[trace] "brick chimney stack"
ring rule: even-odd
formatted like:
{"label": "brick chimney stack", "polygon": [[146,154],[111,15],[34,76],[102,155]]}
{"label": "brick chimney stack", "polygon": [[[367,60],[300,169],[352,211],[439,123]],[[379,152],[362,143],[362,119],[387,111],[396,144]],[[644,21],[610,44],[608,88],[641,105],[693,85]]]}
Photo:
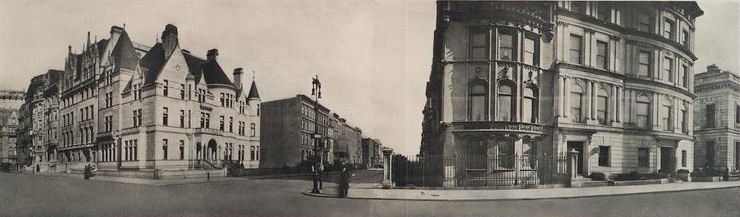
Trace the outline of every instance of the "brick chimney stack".
{"label": "brick chimney stack", "polygon": [[169,57],[173,53],[175,49],[178,45],[178,34],[177,27],[171,24],[167,24],[163,32],[161,37],[162,41],[162,47],[164,51],[165,55],[165,57]]}
{"label": "brick chimney stack", "polygon": [[216,61],[217,59],[218,54],[218,50],[216,49],[210,49],[212,50],[208,50],[207,54],[206,57],[207,55],[207,60],[210,61]]}
{"label": "brick chimney stack", "polygon": [[241,68],[236,68],[233,73],[234,79],[234,84],[237,89],[241,90],[243,86],[242,83],[242,79],[243,69]]}

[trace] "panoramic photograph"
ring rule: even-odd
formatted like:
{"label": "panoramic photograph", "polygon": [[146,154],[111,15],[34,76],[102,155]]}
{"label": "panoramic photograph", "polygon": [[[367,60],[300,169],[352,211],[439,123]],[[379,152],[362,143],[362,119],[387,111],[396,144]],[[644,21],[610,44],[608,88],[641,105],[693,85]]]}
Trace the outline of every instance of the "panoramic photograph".
{"label": "panoramic photograph", "polygon": [[424,0],[223,0],[118,0],[102,1],[0,0],[0,216],[602,216],[740,216],[740,1],[446,1]]}

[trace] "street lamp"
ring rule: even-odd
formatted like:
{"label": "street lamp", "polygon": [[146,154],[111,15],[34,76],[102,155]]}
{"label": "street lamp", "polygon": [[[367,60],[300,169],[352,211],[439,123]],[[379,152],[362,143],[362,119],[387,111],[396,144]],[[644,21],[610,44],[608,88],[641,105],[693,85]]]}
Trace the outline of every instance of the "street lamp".
{"label": "street lamp", "polygon": [[318,99],[321,98],[321,84],[318,78],[317,74],[316,77],[312,79],[312,94],[315,98],[314,113],[314,121],[315,125],[313,139],[314,137],[314,162],[312,175],[313,181],[313,187],[311,192],[316,194],[320,193],[320,188],[319,183],[321,178],[320,175],[319,170],[322,163],[320,157],[322,156],[320,155],[321,151],[319,145],[321,139],[321,135],[318,131],[318,116],[319,106]]}

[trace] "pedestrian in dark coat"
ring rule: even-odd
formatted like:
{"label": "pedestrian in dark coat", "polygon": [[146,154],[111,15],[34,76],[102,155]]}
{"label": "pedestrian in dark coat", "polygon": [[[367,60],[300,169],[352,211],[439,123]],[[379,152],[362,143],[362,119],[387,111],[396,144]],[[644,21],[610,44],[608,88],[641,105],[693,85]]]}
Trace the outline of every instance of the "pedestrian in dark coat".
{"label": "pedestrian in dark coat", "polygon": [[90,178],[90,176],[91,170],[89,165],[86,165],[84,168],[83,173],[84,177],[86,180]]}
{"label": "pedestrian in dark coat", "polygon": [[339,189],[339,197],[346,197],[348,194],[349,182],[349,178],[351,174],[350,170],[346,164],[342,164],[342,167],[340,172]]}

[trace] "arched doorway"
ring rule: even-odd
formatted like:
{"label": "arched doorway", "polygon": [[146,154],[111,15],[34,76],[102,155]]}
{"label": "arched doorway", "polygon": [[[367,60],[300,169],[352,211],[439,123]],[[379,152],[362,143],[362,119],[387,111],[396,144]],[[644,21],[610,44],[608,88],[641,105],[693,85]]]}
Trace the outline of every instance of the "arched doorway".
{"label": "arched doorway", "polygon": [[210,152],[209,153],[209,160],[216,160],[217,158],[217,144],[215,140],[213,139],[211,139],[208,143],[208,148]]}

